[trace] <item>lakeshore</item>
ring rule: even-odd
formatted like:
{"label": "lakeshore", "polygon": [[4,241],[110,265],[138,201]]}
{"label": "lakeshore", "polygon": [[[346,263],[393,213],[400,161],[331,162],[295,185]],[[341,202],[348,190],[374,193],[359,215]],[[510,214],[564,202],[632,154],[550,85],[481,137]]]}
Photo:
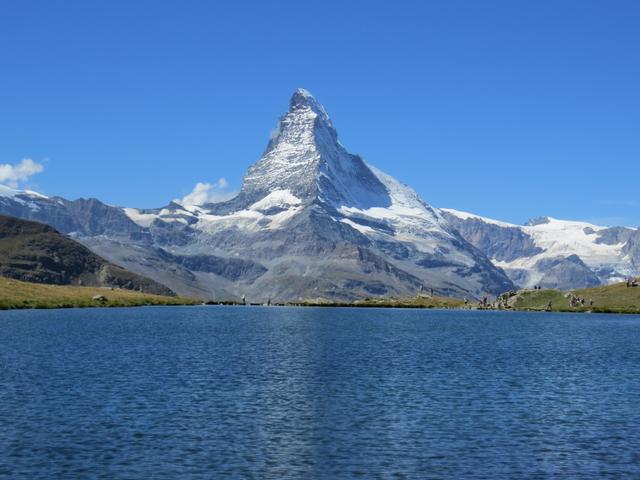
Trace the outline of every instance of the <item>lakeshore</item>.
{"label": "lakeshore", "polygon": [[[26,282],[0,277],[0,310],[19,309],[79,308],[98,307],[126,307],[156,305],[178,306],[183,305],[256,306],[382,308],[444,309],[552,312],[640,314],[640,287],[630,288],[623,283],[565,292],[551,289],[513,291],[504,303],[482,303],[451,297],[420,295],[414,297],[396,298],[374,297],[351,301],[334,301],[323,298],[265,304],[261,303],[244,303],[233,300],[211,300],[207,301],[181,296],[165,296],[121,289],[39,284]],[[576,298],[585,302],[575,302]]]}
{"label": "lakeshore", "polygon": [[[552,289],[533,290],[529,289],[515,291],[505,295],[509,298],[503,302],[485,303],[474,301],[467,301],[451,297],[427,296],[420,296],[409,298],[371,298],[349,302],[334,302],[322,300],[311,300],[294,303],[299,306],[334,307],[421,308],[477,310],[512,311],[592,313],[640,314],[640,287],[628,287],[623,283],[569,291],[563,291]],[[574,300],[584,298],[584,302]]]}
{"label": "lakeshore", "polygon": [[85,308],[92,307],[126,307],[156,305],[193,305],[201,303],[194,299],[177,296],[164,296],[122,289],[97,287],[88,287],[31,283],[0,277],[0,310],[17,309]]}

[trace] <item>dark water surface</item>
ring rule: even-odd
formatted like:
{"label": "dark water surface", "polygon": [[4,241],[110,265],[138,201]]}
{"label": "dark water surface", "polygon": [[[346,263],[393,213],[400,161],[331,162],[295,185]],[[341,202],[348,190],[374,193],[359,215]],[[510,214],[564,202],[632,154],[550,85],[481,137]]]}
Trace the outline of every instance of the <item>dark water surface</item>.
{"label": "dark water surface", "polygon": [[417,310],[207,307],[146,308],[0,312],[0,478],[202,479],[219,478],[488,478],[640,478],[640,316],[503,313]]}

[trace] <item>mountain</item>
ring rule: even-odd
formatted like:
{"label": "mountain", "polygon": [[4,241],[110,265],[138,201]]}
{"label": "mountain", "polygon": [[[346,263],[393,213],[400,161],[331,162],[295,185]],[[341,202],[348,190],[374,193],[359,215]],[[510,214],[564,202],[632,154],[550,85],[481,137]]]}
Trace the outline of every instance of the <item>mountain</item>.
{"label": "mountain", "polygon": [[579,288],[611,283],[640,273],[640,230],[626,227],[606,227],[542,217],[520,226],[450,209],[435,209],[420,199],[414,191],[349,152],[342,146],[327,111],[306,91],[300,88],[292,96],[288,112],[281,118],[261,158],[247,170],[239,195],[229,201],[202,205],[184,205],[172,202],[162,208],[146,210],[109,206],[95,199],[68,200],[0,186],[0,213],[46,223],[67,234],[115,264],[165,284],[180,294],[203,298],[239,298],[245,295],[251,300],[290,300],[320,297],[344,301],[371,296],[406,296],[432,289],[438,294],[475,297],[520,287]]}
{"label": "mountain", "polygon": [[0,184],[0,213],[6,215],[24,219],[37,221],[51,225],[59,231],[80,236],[110,235],[114,233],[135,239],[143,239],[147,234],[145,230],[131,221],[122,208],[109,206],[96,199],[82,199],[70,201],[60,197],[48,197],[36,192],[25,190],[16,190]]}
{"label": "mountain", "polygon": [[110,263],[93,253],[82,245],[61,234],[51,227],[37,222],[28,221],[6,216],[0,216],[0,276],[29,282],[59,285],[72,285],[116,287],[163,295],[175,295],[170,289],[152,280],[140,276]]}
{"label": "mountain", "polygon": [[603,227],[584,222],[567,221],[546,217],[535,218],[523,226],[507,223],[452,209],[442,209],[443,215],[460,233],[464,238],[478,248],[497,266],[502,268],[515,284],[524,287],[539,285],[545,288],[576,289],[618,282],[640,274],[640,230],[626,227]]}
{"label": "mountain", "polygon": [[338,135],[325,109],[306,90],[300,89],[291,97],[289,109],[280,120],[261,158],[247,170],[239,195],[228,201],[203,205],[183,205],[173,202],[163,208],[144,210],[108,206],[96,200],[69,201],[59,198],[46,198],[32,192],[10,191],[0,199],[0,211],[47,222],[70,234],[99,254],[122,266],[165,283],[179,293],[204,297],[246,297],[251,300],[293,300],[303,298],[322,298],[348,300],[371,296],[406,296],[432,290],[437,294],[475,297],[512,289],[514,285],[501,269],[494,266],[482,252],[464,239],[439,211],[423,201],[413,190],[348,152],[338,140]]}

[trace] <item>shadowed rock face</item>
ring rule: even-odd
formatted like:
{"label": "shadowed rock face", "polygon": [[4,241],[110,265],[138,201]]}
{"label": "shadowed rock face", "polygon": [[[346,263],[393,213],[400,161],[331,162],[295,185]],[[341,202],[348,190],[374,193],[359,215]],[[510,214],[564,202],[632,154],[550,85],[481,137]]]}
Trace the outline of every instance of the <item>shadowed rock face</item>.
{"label": "shadowed rock face", "polygon": [[623,251],[629,258],[636,271],[636,276],[640,274],[640,230],[636,230],[629,238],[623,249]]}
{"label": "shadowed rock face", "polygon": [[369,296],[410,296],[432,288],[438,294],[478,297],[488,293],[501,293],[515,287],[502,270],[494,266],[481,251],[463,238],[438,211],[427,204],[411,189],[371,166],[358,156],[349,153],[338,141],[338,135],[325,109],[305,90],[299,89],[292,96],[289,109],[281,118],[261,158],[248,169],[239,194],[229,201],[199,206],[172,204],[160,209],[142,211],[108,206],[93,200],[66,201],[61,199],[28,198],[37,208],[15,203],[15,197],[0,205],[0,211],[18,208],[17,216],[38,218],[74,235],[78,240],[112,261],[166,284],[178,292],[201,297],[245,297],[258,301],[306,298],[354,299]]}
{"label": "shadowed rock face", "polygon": [[470,243],[475,246],[489,258],[498,261],[511,261],[524,256],[532,256],[542,252],[541,247],[536,247],[531,237],[526,234],[520,229],[516,227],[504,227],[484,222],[480,219],[472,218],[464,220],[444,211],[443,214],[453,227]]}
{"label": "shadowed rock face", "polygon": [[47,225],[0,215],[0,275],[14,279],[38,283],[65,285],[106,286],[135,290],[164,295],[174,295],[170,289],[154,281],[128,271],[101,258],[82,245],[66,237]]}
{"label": "shadowed rock face", "polygon": [[635,232],[630,229],[622,227],[611,227],[594,233],[597,237],[595,242],[599,244],[613,245],[627,242],[633,237]]}
{"label": "shadowed rock face", "polygon": [[555,288],[559,285],[563,285],[564,289],[575,289],[593,287],[601,284],[597,275],[576,255],[566,257],[559,257],[544,259],[537,262],[536,267],[539,271],[544,272],[543,277],[539,280],[538,284],[544,288]]}
{"label": "shadowed rock face", "polygon": [[550,219],[549,217],[545,216],[540,216],[542,217],[537,217],[529,220],[526,222],[526,226],[533,226],[549,224],[551,220]]}

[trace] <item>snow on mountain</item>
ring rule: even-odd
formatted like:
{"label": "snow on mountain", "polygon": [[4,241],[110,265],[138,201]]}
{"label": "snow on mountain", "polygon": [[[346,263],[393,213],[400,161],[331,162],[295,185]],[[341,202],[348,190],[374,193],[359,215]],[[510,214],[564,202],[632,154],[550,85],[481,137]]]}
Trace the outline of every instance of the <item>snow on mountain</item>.
{"label": "snow on mountain", "polygon": [[0,203],[7,203],[9,200],[35,210],[39,208],[38,203],[33,200],[41,200],[49,198],[37,192],[28,190],[19,190],[0,184]]}
{"label": "snow on mountain", "polygon": [[[604,227],[585,222],[560,220],[548,216],[533,220],[522,226],[507,223],[452,209],[441,209],[444,214],[466,239],[482,250],[496,265],[505,270],[515,283],[525,287],[537,285],[565,288],[574,288],[602,283],[613,283],[638,274],[637,262],[629,248],[630,244],[638,235],[638,230],[621,227]],[[565,275],[562,280],[557,278],[558,262],[567,261],[565,267],[577,271],[573,277]],[[514,251],[508,256],[503,255],[510,247]],[[552,276],[548,270],[551,266],[557,271]],[[509,247],[504,246],[505,240]]]}
{"label": "snow on mountain", "polygon": [[294,195],[288,190],[275,190],[260,200],[251,205],[250,209],[258,211],[268,211],[274,208],[287,208],[301,204],[301,200]]}
{"label": "snow on mountain", "polygon": [[434,253],[437,249],[441,241],[440,237],[435,237],[431,234],[436,233],[452,240],[456,239],[448,224],[438,212],[422,200],[414,190],[398,181],[375,167],[367,164],[367,166],[384,186],[389,197],[389,204],[385,206],[371,206],[367,208],[362,208],[343,206],[338,207],[338,211],[345,217],[342,221],[347,222],[355,228],[368,228],[363,233],[382,236],[388,235],[386,230],[379,232],[367,226],[368,222],[383,222],[393,229],[395,239],[412,244],[421,252]]}
{"label": "snow on mountain", "polygon": [[0,184],[0,197],[12,198],[21,197],[48,198],[47,197],[37,192],[32,191],[28,190],[20,190],[16,189]]}
{"label": "snow on mountain", "polygon": [[156,220],[161,216],[155,213],[144,213],[137,209],[133,208],[123,208],[124,213],[134,222],[138,225],[146,228],[150,226]]}
{"label": "snow on mountain", "polygon": [[462,220],[466,220],[473,219],[478,220],[485,223],[507,228],[515,227],[518,228],[520,227],[517,225],[492,219],[474,214],[473,213],[447,208],[441,208],[440,210],[446,214],[450,214]]}

